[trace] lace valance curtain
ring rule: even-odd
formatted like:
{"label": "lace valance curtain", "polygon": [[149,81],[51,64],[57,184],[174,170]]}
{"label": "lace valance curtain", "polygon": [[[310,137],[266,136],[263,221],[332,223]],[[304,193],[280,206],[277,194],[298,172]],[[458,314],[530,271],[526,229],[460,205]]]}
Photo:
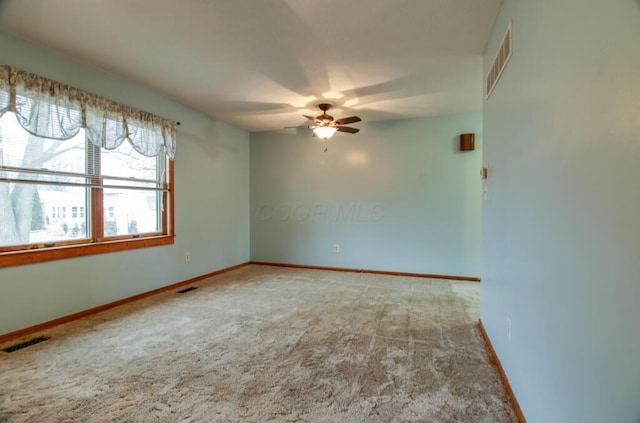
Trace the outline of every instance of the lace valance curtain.
{"label": "lace valance curtain", "polygon": [[176,123],[154,115],[60,83],[20,70],[2,65],[0,69],[0,117],[8,111],[14,112],[20,125],[27,131],[38,136],[60,140],[70,139],[78,133],[81,128],[85,128],[87,137],[93,144],[109,150],[115,149],[126,140],[140,153],[150,157],[165,154],[173,160],[176,149]]}

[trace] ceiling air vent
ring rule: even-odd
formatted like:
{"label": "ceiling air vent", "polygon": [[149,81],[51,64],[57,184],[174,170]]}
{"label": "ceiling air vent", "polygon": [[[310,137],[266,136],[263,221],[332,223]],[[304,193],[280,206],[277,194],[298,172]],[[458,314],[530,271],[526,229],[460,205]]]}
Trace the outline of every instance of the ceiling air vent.
{"label": "ceiling air vent", "polygon": [[512,54],[512,25],[510,23],[503,39],[500,45],[489,70],[486,79],[486,98],[488,99],[497,83]]}

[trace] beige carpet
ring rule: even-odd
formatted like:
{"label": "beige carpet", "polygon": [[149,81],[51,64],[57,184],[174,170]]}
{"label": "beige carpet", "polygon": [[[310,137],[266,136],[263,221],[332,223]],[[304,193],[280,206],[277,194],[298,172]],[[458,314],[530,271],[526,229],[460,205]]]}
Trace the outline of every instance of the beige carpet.
{"label": "beige carpet", "polygon": [[43,332],[52,339],[12,353],[0,352],[0,422],[493,422],[517,422],[477,328],[479,284],[414,278],[269,267],[252,265],[194,284],[198,289],[185,294],[169,292]]}

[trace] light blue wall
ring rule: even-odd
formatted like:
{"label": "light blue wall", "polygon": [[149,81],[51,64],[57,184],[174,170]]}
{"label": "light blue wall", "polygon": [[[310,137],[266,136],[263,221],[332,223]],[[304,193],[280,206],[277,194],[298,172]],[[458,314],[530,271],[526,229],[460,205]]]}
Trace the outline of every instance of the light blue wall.
{"label": "light blue wall", "polygon": [[[504,0],[484,57],[485,74],[509,21],[513,20],[514,54],[490,99],[484,105],[484,161],[489,167],[489,198],[483,202],[481,316],[529,423],[574,422],[640,422],[640,305],[640,227],[638,220],[640,201],[640,4],[638,0]],[[506,337],[506,316],[512,317],[512,340]]]}
{"label": "light blue wall", "polygon": [[[325,154],[323,142],[313,138],[308,130],[251,133],[251,260],[324,266],[469,276],[479,276],[480,214],[481,113],[470,113],[440,117],[354,124],[362,129],[358,135],[338,134],[327,144],[329,150]],[[476,132],[476,151],[459,152],[458,135],[467,132]],[[340,253],[332,253],[333,244],[340,244]]]}
{"label": "light blue wall", "polygon": [[[247,132],[209,118],[200,113],[143,88],[123,81],[92,68],[71,61],[51,52],[0,32],[0,63],[12,65],[183,123],[178,128],[178,150],[175,162],[176,208],[176,243],[171,245],[0,269],[0,334],[9,332],[211,272],[249,260],[249,136]],[[183,254],[191,251],[191,263],[185,263]]]}

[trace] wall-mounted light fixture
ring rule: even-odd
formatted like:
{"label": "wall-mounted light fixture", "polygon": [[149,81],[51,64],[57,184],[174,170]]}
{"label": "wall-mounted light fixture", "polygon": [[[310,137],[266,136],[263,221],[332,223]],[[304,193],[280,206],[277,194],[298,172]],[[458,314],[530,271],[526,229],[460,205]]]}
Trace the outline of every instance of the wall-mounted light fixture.
{"label": "wall-mounted light fixture", "polygon": [[460,151],[473,151],[475,148],[475,134],[473,133],[466,133],[460,135]]}

